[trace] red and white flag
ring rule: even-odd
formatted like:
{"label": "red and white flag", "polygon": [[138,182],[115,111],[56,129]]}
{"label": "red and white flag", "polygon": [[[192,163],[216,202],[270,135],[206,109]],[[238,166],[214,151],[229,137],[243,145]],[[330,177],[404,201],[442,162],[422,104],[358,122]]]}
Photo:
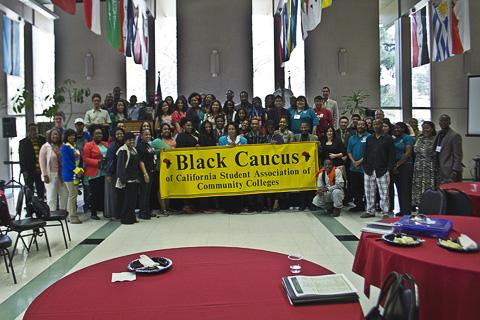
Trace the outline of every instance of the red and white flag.
{"label": "red and white flag", "polygon": [[100,0],[84,0],[84,11],[86,24],[89,29],[94,33],[98,35],[101,35],[100,10]]}
{"label": "red and white flag", "polygon": [[471,49],[470,40],[470,32],[469,9],[469,0],[452,0],[450,8],[451,38],[451,50],[453,55],[461,54]]}
{"label": "red and white flag", "polygon": [[74,15],[76,11],[76,0],[52,0],[53,4],[57,6],[67,13]]}

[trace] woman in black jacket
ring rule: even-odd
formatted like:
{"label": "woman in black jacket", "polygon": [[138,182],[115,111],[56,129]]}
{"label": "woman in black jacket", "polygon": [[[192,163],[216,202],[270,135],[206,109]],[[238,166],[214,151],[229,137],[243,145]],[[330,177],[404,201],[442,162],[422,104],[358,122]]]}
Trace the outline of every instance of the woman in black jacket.
{"label": "woman in black jacket", "polygon": [[143,174],[144,179],[140,179],[140,192],[139,201],[140,211],[139,218],[147,220],[151,218],[151,207],[150,205],[151,201],[152,181],[155,174],[155,151],[150,144],[151,136],[151,131],[148,129],[144,129],[141,135],[141,141],[137,148],[138,153],[140,161],[140,167]]}
{"label": "woman in black jacket", "polygon": [[137,151],[134,146],[135,142],[135,137],[133,133],[127,132],[124,137],[125,144],[117,150],[117,169],[116,167],[117,176],[116,186],[118,193],[118,199],[121,199],[121,206],[120,210],[121,214],[121,224],[132,224],[137,222],[135,215],[135,209],[139,183],[141,178],[140,174],[141,170],[140,165],[140,160]]}
{"label": "woman in black jacket", "polygon": [[125,133],[123,129],[117,127],[114,132],[113,136],[113,140],[109,145],[106,157],[106,171],[105,190],[104,213],[104,217],[116,219],[120,219],[119,209],[117,202],[117,194],[115,186],[116,180],[116,168],[117,158],[116,153],[119,148],[124,144],[124,135]]}

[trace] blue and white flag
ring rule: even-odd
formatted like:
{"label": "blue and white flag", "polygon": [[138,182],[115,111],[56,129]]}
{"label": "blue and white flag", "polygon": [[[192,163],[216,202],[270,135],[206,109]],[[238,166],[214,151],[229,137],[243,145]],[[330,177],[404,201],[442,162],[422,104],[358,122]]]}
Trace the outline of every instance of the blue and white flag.
{"label": "blue and white flag", "polygon": [[2,32],[3,40],[3,71],[7,74],[18,76],[20,75],[20,24],[18,21],[14,21],[3,15],[3,28]]}
{"label": "blue and white flag", "polygon": [[432,55],[433,61],[439,62],[445,60],[451,56],[451,52],[449,44],[450,40],[449,8],[448,3],[444,1],[433,8],[433,35],[434,37]]}

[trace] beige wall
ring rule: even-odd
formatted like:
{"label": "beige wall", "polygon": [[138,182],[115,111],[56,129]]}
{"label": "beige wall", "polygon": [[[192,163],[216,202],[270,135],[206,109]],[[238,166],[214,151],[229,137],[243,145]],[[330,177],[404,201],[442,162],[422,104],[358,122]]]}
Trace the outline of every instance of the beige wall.
{"label": "beige wall", "polygon": [[[101,2],[102,22],[102,35],[98,36],[86,28],[84,20],[83,3],[77,4],[77,11],[76,15],[70,15],[65,13],[59,9],[54,10],[60,17],[55,23],[55,28],[56,42],[55,46],[56,56],[56,85],[59,86],[67,79],[75,80],[77,87],[90,88],[91,91],[100,93],[103,99],[106,93],[111,92],[114,86],[120,86],[124,92],[126,88],[125,71],[125,57],[115,49],[107,42],[106,35],[106,31],[105,2]],[[92,80],[86,80],[84,74],[84,57],[87,52],[91,52],[94,57],[94,68],[95,74]],[[77,105],[72,119],[78,116],[83,116],[86,110],[92,107],[89,102],[83,106]]]}
{"label": "beige wall", "polygon": [[[251,95],[253,86],[251,19],[252,9],[250,0],[233,1],[229,0],[177,0],[178,34],[178,93],[186,95],[194,91],[214,94],[223,101],[227,89],[231,89],[235,92],[237,101],[240,91],[245,90]],[[210,74],[210,53],[212,49],[217,49],[220,54],[220,75],[214,79]]]}
{"label": "beige wall", "polygon": [[[332,98],[339,102],[339,107],[343,106],[342,96],[350,95],[353,90],[361,90],[370,95],[366,105],[372,108],[378,107],[380,102],[379,79],[380,75],[379,62],[379,46],[378,42],[379,30],[379,6],[377,0],[344,0],[335,2],[333,6],[325,10],[319,27],[309,34],[305,44],[306,66],[306,93],[309,100],[313,102],[313,97],[320,94],[323,86],[330,86],[332,93]],[[341,47],[347,49],[348,55],[348,75],[342,76],[338,70],[338,52]]]}

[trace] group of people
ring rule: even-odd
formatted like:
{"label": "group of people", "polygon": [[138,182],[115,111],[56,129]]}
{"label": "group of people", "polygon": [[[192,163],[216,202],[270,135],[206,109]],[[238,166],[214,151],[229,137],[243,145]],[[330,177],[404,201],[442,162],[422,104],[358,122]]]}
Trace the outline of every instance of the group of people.
{"label": "group of people", "polygon": [[[324,207],[334,216],[338,216],[344,204],[354,201],[355,205],[350,211],[365,211],[362,217],[372,216],[378,206],[385,215],[393,211],[393,183],[397,188],[400,204],[400,213],[407,214],[418,204],[418,194],[446,179],[461,180],[461,137],[449,128],[450,120],[445,114],[440,120],[441,131],[436,135],[434,123],[425,121],[420,132],[413,118],[408,126],[402,122],[392,125],[379,109],[372,118],[352,114],[351,119],[339,115],[337,103],[330,98],[330,89],[326,86],[320,95],[314,98],[314,105],[310,106],[305,96],[292,97],[286,107],[281,96],[267,95],[264,100],[265,108],[259,96],[250,100],[247,92],[241,91],[239,104],[234,102],[234,91],[228,90],[223,104],[212,94],[191,93],[188,98],[180,96],[175,100],[169,96],[155,104],[155,95],[149,95],[148,102],[139,105],[133,95],[128,102],[121,98],[121,91],[117,86],[103,103],[100,94],[92,94],[92,108],[74,122],[75,129],[64,129],[64,115],[60,112],[54,116],[54,127],[46,132],[46,139],[38,133],[36,124],[28,124],[28,136],[20,142],[19,152],[21,169],[26,185],[43,198],[46,190],[46,200],[51,210],[67,209],[71,223],[81,223],[77,213],[77,197],[81,185],[84,199],[84,212],[90,210],[92,219],[99,219],[98,212],[103,212],[104,217],[118,219],[125,224],[135,223],[137,218],[150,219],[158,209],[165,213],[176,209],[188,212],[208,210],[224,210],[228,212],[275,210],[293,207],[303,210],[317,206]],[[291,193],[281,197],[277,194],[178,200],[170,201],[159,198],[159,166],[160,152],[174,148],[213,146],[232,146],[246,144],[277,144],[317,140],[322,167],[318,174],[318,191]],[[125,122],[132,120],[142,120],[137,134],[125,131]],[[437,168],[441,174],[436,176]]]}

